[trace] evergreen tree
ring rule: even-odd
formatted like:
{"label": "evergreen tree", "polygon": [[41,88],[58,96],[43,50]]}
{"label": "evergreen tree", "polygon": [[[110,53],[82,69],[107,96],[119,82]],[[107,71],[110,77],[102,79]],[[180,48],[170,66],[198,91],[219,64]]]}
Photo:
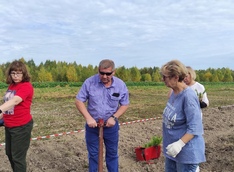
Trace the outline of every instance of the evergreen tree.
{"label": "evergreen tree", "polygon": [[69,65],[67,71],[66,75],[68,80],[68,82],[77,82],[78,80],[78,79],[75,67],[73,65]]}
{"label": "evergreen tree", "polygon": [[38,82],[54,81],[53,80],[51,73],[46,71],[44,67],[45,66],[42,66],[39,71],[38,76]]}
{"label": "evergreen tree", "polygon": [[140,81],[141,77],[140,71],[136,68],[138,67],[134,67],[130,68],[130,73],[131,81],[136,82]]}
{"label": "evergreen tree", "polygon": [[152,78],[150,74],[146,73],[147,74],[143,74],[141,78],[141,81],[145,81],[149,82],[152,81]]}
{"label": "evergreen tree", "polygon": [[125,82],[129,81],[130,79],[129,75],[130,75],[129,71],[123,66],[116,69],[115,77],[116,76],[120,78]]}
{"label": "evergreen tree", "polygon": [[223,81],[226,82],[232,82],[233,80],[232,73],[230,69],[228,68],[226,68],[224,75]]}

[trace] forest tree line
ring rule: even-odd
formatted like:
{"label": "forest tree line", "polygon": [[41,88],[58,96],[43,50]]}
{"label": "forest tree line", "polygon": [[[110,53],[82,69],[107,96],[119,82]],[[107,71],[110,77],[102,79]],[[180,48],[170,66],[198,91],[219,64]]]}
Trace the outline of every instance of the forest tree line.
{"label": "forest tree line", "polygon": [[[43,63],[42,61],[39,65],[36,65],[33,59],[26,61],[23,57],[17,60],[23,61],[26,65],[31,76],[31,81],[34,82],[83,82],[87,78],[97,73],[98,71],[98,66],[89,65],[87,66],[83,66],[75,62],[71,63],[63,62],[64,61],[47,60]],[[143,81],[144,82],[160,82],[162,81],[160,73],[160,67],[149,67],[139,68],[135,67],[127,68],[122,66],[116,68],[115,76],[120,77],[123,81],[128,82],[130,81],[135,82]],[[196,81],[203,82],[234,82],[234,71],[228,68],[220,68],[216,69],[212,68],[210,68],[203,70],[195,70],[197,75]],[[6,72],[11,62],[9,62],[0,65],[0,82],[5,82],[6,78]]]}

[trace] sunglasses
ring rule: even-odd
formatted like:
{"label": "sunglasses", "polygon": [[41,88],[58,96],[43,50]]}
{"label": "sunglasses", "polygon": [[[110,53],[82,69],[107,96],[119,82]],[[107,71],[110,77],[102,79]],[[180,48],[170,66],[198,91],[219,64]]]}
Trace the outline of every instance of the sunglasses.
{"label": "sunglasses", "polygon": [[170,78],[170,76],[168,76],[162,75],[163,80],[167,79],[165,78]]}
{"label": "sunglasses", "polygon": [[99,71],[100,74],[103,75],[109,76],[112,75],[113,71],[111,72],[103,72]]}

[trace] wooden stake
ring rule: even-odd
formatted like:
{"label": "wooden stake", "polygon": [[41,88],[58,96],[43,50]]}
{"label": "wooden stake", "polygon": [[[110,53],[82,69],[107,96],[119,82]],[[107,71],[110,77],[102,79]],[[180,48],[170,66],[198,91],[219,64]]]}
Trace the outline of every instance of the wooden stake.
{"label": "wooden stake", "polygon": [[104,121],[103,119],[99,119],[98,125],[99,129],[99,147],[98,162],[98,172],[103,172],[103,131]]}

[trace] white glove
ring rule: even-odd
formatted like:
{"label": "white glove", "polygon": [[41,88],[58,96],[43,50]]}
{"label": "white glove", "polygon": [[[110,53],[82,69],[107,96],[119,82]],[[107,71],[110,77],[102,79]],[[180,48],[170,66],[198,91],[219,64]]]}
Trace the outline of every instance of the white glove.
{"label": "white glove", "polygon": [[179,140],[171,144],[170,144],[166,147],[167,151],[166,153],[171,156],[175,158],[177,155],[182,149],[185,145],[185,144],[180,138]]}

